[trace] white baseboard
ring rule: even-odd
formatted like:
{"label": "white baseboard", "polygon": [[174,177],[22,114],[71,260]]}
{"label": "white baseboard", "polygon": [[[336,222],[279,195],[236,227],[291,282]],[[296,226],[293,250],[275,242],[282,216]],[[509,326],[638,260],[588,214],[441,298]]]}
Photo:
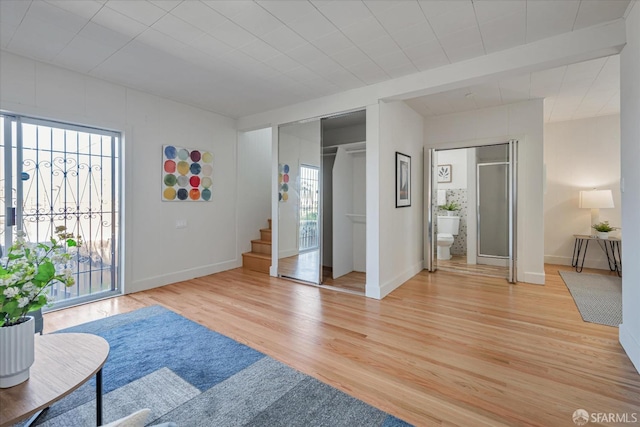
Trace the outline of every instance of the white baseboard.
{"label": "white baseboard", "polygon": [[[572,265],[572,257],[563,256],[545,255],[544,258],[544,263],[547,264],[568,265],[568,266]],[[609,270],[609,267],[606,258],[602,259],[596,259],[587,257],[584,263],[584,267],[589,268],[601,269],[605,270]]]}
{"label": "white baseboard", "polygon": [[532,284],[543,285],[545,284],[545,273],[524,272],[524,280],[522,280],[526,283]]}
{"label": "white baseboard", "polygon": [[365,291],[367,297],[378,299],[382,299],[383,298],[418,273],[423,270],[423,261],[420,261],[385,283],[379,287],[373,286],[371,287],[367,286]]}
{"label": "white baseboard", "polygon": [[640,374],[640,343],[636,337],[634,337],[624,323],[619,326],[619,341],[635,368]]}
{"label": "white baseboard", "polygon": [[131,284],[125,287],[124,292],[127,294],[146,290],[174,283],[208,275],[236,268],[241,267],[243,261],[237,260],[224,261],[219,263],[173,272],[169,274],[156,276],[136,281],[131,282]]}

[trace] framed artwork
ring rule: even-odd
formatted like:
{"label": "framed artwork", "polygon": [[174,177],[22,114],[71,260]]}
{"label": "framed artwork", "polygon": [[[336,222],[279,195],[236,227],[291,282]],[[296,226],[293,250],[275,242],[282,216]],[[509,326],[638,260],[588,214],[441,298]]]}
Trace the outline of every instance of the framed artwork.
{"label": "framed artwork", "polygon": [[407,207],[411,206],[411,157],[402,153],[396,152],[396,208],[401,207]]}
{"label": "framed artwork", "polygon": [[189,149],[172,145],[163,145],[162,188],[162,201],[211,201],[212,195],[213,155],[207,151],[195,149]]}
{"label": "framed artwork", "polygon": [[450,164],[444,164],[442,165],[438,165],[437,168],[437,182],[440,183],[451,183],[452,181],[452,165]]}

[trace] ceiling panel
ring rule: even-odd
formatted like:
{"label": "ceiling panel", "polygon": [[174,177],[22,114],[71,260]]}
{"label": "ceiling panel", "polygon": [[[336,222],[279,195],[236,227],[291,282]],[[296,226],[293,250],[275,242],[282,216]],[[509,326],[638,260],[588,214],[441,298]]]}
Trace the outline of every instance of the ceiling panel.
{"label": "ceiling panel", "polygon": [[355,48],[354,44],[340,31],[335,31],[322,37],[314,40],[312,42],[314,45],[326,54],[331,56],[332,55],[343,51],[349,49]]}
{"label": "ceiling panel", "polygon": [[572,31],[580,4],[580,0],[564,0],[560,1],[554,0],[536,0],[527,2],[527,33],[526,42],[529,43],[541,39],[549,37],[566,32]]}
{"label": "ceiling panel", "polygon": [[344,28],[351,25],[356,22],[366,19],[372,16],[370,10],[361,1],[353,1],[341,2],[321,0],[314,0],[312,2],[325,17],[333,23],[337,28]]}
{"label": "ceiling panel", "polygon": [[186,44],[188,44],[205,34],[203,31],[192,25],[170,14],[167,14],[154,23],[151,27],[152,28]]}
{"label": "ceiling panel", "polygon": [[[405,28],[415,26],[428,26],[428,23],[418,3],[416,2],[408,2],[397,2],[391,7],[378,12],[374,12],[375,16],[386,30],[391,33],[395,33],[404,29]],[[366,4],[370,5],[375,2],[369,2]]]}
{"label": "ceiling panel", "polygon": [[582,0],[574,26],[574,30],[598,24],[598,23],[613,20],[623,16],[631,0],[609,0],[605,2],[594,0]]}
{"label": "ceiling panel", "polygon": [[524,10],[513,13],[501,15],[489,20],[480,23],[480,31],[482,35],[482,39],[487,53],[495,52],[517,46],[525,43],[526,37],[526,13]]}
{"label": "ceiling panel", "polygon": [[19,25],[13,25],[9,23],[4,23],[0,25],[0,46],[3,48],[7,48],[17,29]]}
{"label": "ceiling panel", "polygon": [[[166,11],[171,11],[174,9],[184,1],[181,0],[150,0],[151,3],[160,8],[161,8]],[[74,0],[69,0],[74,2],[78,2],[80,1]]]}
{"label": "ceiling panel", "polygon": [[376,18],[372,16],[373,17],[367,18],[342,29],[341,30],[350,40],[356,44],[363,44],[368,42],[388,35],[387,31],[382,26]]}
{"label": "ceiling panel", "polygon": [[276,18],[256,3],[252,2],[248,2],[246,7],[245,7],[238,13],[233,16],[229,16],[227,17],[256,36],[261,36],[275,30],[282,25],[281,21]]}
{"label": "ceiling panel", "polygon": [[526,15],[527,3],[525,0],[476,0],[473,4],[478,23],[481,25],[494,20],[498,18],[510,15]]}
{"label": "ceiling panel", "polygon": [[288,23],[287,25],[298,34],[310,41],[314,40],[332,33],[336,31],[336,27],[329,20],[316,10],[314,12],[300,17]]}
{"label": "ceiling panel", "polygon": [[258,4],[280,20],[285,23],[293,22],[303,16],[317,12],[315,7],[310,2],[302,1],[280,0],[264,0],[257,2]]}
{"label": "ceiling panel", "polygon": [[16,27],[23,19],[25,15],[29,9],[31,4],[30,0],[8,0],[0,2],[0,23],[6,23],[11,24]]}
{"label": "ceiling panel", "polygon": [[283,25],[281,25],[274,30],[261,36],[262,40],[279,51],[284,52],[300,47],[306,44],[306,40],[301,37],[291,29]]}
{"label": "ceiling panel", "polygon": [[426,17],[431,25],[435,33],[439,38],[463,30],[473,27],[477,29],[477,22],[472,2],[467,0],[459,0],[461,1],[451,2],[455,4],[443,10],[442,13],[431,13],[432,9],[428,5],[440,3],[438,2],[422,2],[422,7],[425,12]]}
{"label": "ceiling panel", "polygon": [[211,35],[223,41],[229,45],[237,49],[257,39],[258,38],[233,22],[228,20],[217,26],[211,31]]}
{"label": "ceiling panel", "polygon": [[76,37],[54,58],[58,62],[69,68],[73,68],[82,72],[89,72],[117,51],[119,47],[109,46],[84,37]]}
{"label": "ceiling panel", "polygon": [[172,15],[185,21],[207,33],[211,34],[216,27],[228,21],[227,19],[214,10],[202,3],[197,1],[184,1],[174,8],[171,12]]}
{"label": "ceiling panel", "polygon": [[401,28],[401,29],[390,31],[390,34],[400,48],[404,49],[422,43],[436,40],[436,37],[430,25],[426,22],[414,25]]}
{"label": "ceiling panel", "polygon": [[105,6],[116,11],[145,25],[150,26],[167,13],[165,10],[147,1],[114,0],[110,0],[105,3]]}
{"label": "ceiling panel", "polygon": [[113,30],[117,32],[130,37],[133,38],[145,31],[148,27],[131,18],[128,17],[119,12],[107,7],[103,7],[95,14],[91,21]]}
{"label": "ceiling panel", "polygon": [[[75,0],[48,0],[47,2],[53,6],[60,8],[83,18],[90,19],[102,8],[103,4],[93,0],[85,0],[81,1]],[[20,1],[20,3],[28,4],[29,2]]]}

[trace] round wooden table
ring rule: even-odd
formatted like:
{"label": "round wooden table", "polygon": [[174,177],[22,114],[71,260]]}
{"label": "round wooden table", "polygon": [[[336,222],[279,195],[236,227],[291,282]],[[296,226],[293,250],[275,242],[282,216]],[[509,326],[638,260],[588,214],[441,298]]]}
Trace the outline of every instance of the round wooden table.
{"label": "round wooden table", "polygon": [[38,413],[72,392],[96,374],[97,425],[102,425],[102,368],[107,359],[109,352],[109,345],[105,339],[96,335],[80,333],[61,333],[35,336],[35,361],[30,370],[30,377],[27,381],[13,387],[0,390],[0,427],[10,426],[33,415]]}

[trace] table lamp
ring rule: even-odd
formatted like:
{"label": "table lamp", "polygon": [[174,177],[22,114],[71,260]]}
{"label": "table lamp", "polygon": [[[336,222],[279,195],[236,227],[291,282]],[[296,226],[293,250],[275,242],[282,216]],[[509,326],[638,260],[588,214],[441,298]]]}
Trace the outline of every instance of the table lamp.
{"label": "table lamp", "polygon": [[599,219],[599,209],[604,208],[614,208],[614,204],[611,190],[600,190],[592,189],[594,190],[580,191],[579,208],[591,208],[591,221],[589,234],[591,234],[591,226],[600,222]]}

